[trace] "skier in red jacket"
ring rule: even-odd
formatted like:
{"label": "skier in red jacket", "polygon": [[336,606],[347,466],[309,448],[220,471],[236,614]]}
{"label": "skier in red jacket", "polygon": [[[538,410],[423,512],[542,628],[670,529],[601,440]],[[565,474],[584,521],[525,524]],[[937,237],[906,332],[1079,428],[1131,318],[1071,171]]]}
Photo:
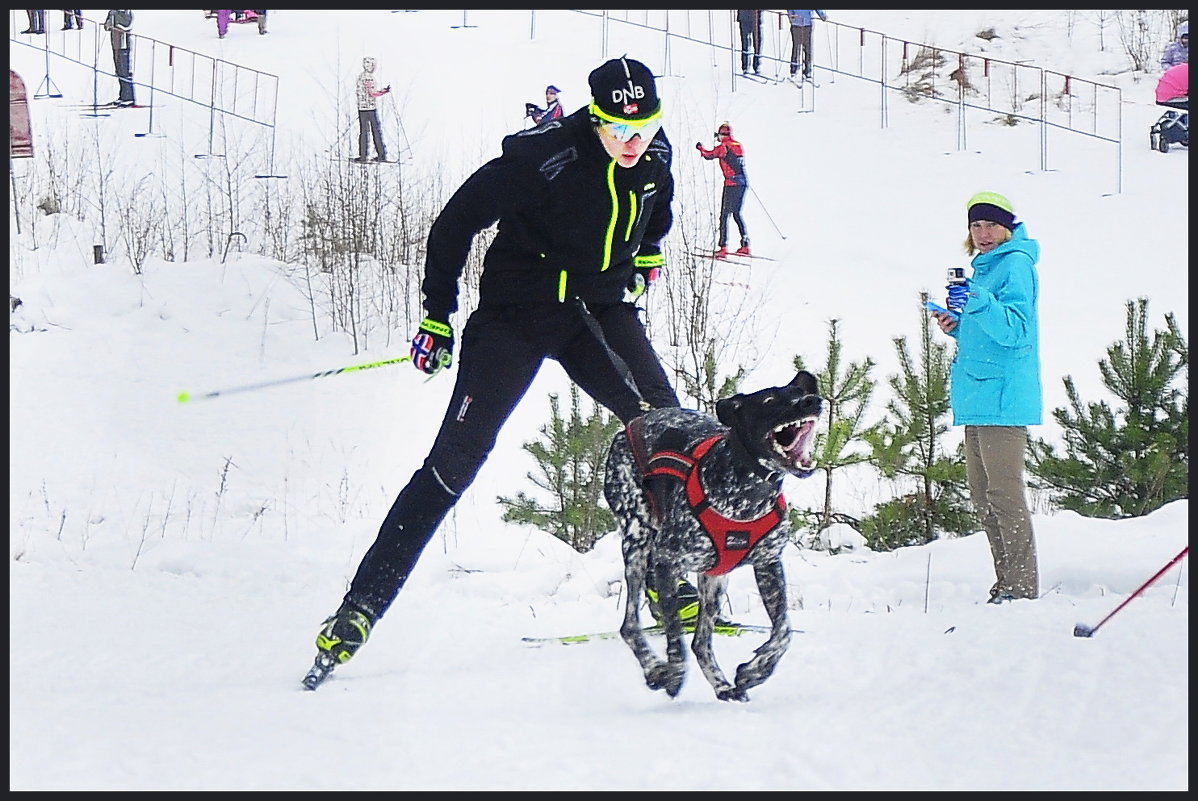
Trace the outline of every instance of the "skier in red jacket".
{"label": "skier in red jacket", "polygon": [[724,176],[724,184],[721,202],[718,246],[714,257],[722,259],[727,257],[728,221],[730,215],[734,219],[739,230],[741,246],[734,254],[745,256],[751,255],[749,237],[741,212],[748,185],[745,169],[743,144],[733,138],[730,123],[724,122],[719,127],[716,134],[719,143],[711,150],[704,148],[701,142],[696,142],[696,148],[705,159],[719,159],[720,167]]}

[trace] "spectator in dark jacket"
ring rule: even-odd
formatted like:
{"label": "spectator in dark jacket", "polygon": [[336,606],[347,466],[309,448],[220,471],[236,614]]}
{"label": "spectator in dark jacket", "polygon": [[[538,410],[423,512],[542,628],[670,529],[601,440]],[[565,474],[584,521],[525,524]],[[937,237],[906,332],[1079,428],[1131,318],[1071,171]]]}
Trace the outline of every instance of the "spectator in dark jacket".
{"label": "spectator in dark jacket", "polygon": [[545,91],[546,105],[544,109],[530,103],[526,105],[526,112],[536,126],[543,122],[558,119],[564,115],[558,96],[560,91],[555,85],[548,85]]}
{"label": "spectator in dark jacket", "polygon": [[133,44],[131,30],[133,22],[133,14],[131,10],[110,10],[104,23],[104,29],[110,33],[114,65],[120,88],[118,98],[113,104],[119,106],[135,106],[135,96],[132,66],[132,50]]}
{"label": "spectator in dark jacket", "polygon": [[20,32],[23,34],[45,34],[45,10],[27,10],[28,24],[28,28]]}
{"label": "spectator in dark jacket", "polygon": [[752,67],[753,73],[759,75],[762,56],[762,10],[736,10],[741,45],[741,63],[742,73],[748,75],[750,68],[750,54],[752,54]]}

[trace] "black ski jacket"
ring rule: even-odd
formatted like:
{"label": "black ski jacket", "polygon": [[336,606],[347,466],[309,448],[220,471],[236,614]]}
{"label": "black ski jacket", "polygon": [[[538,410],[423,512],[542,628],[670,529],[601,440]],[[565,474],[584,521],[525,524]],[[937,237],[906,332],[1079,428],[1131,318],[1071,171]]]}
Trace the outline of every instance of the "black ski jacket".
{"label": "black ski jacket", "polygon": [[498,221],[497,233],[485,256],[479,287],[479,308],[542,303],[560,303],[579,298],[592,309],[620,302],[632,274],[635,255],[656,255],[672,223],[672,148],[663,130],[658,132],[637,166],[622,168],[607,155],[585,107],[565,117],[504,137],[501,155],[476,170],[452,196],[430,229],[422,291],[427,315],[445,322],[458,306],[458,283],[475,236]]}

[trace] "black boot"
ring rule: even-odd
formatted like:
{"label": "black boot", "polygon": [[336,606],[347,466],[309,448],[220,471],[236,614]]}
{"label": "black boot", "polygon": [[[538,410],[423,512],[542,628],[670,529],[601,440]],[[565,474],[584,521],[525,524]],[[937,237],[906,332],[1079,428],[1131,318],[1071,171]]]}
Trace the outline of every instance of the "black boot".
{"label": "black boot", "polygon": [[329,654],[338,664],[347,662],[368,639],[374,622],[365,612],[344,601],[337,611],[325,620],[316,638],[317,651]]}

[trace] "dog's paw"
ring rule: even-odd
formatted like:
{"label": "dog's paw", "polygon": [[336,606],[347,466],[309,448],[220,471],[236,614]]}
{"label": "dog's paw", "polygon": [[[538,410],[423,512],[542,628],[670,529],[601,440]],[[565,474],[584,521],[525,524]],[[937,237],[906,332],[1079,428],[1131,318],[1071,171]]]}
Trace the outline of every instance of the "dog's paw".
{"label": "dog's paw", "polygon": [[772,672],[773,664],[764,669],[760,664],[756,664],[758,660],[751,660],[739,666],[736,672],[736,689],[743,693],[763,683]]}
{"label": "dog's paw", "polygon": [[685,666],[669,663],[660,663],[646,673],[646,682],[648,687],[653,690],[659,690],[664,689],[670,697],[676,697],[680,691],[685,677]]}
{"label": "dog's paw", "polygon": [[747,702],[749,698],[747,691],[738,687],[729,686],[728,688],[717,691],[716,695],[719,700],[726,701],[734,701]]}

